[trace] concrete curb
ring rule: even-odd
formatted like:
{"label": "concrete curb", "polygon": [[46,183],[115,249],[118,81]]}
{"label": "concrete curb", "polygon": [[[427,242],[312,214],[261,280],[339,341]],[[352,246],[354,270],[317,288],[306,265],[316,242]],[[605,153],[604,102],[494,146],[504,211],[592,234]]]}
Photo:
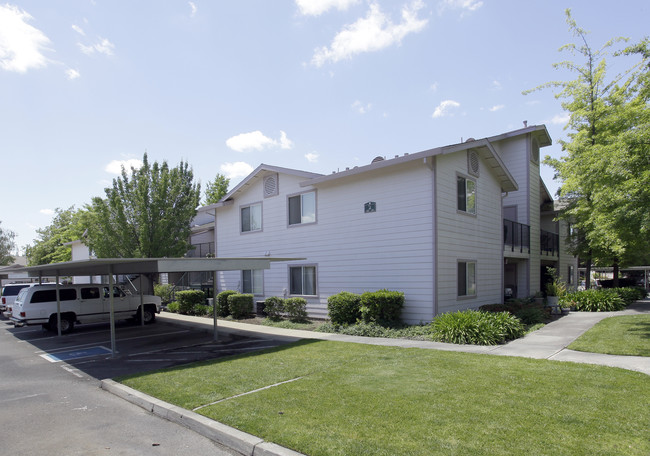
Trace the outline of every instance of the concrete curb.
{"label": "concrete curb", "polygon": [[161,400],[154,398],[143,393],[109,379],[103,379],[100,385],[102,389],[113,394],[154,414],[169,421],[179,424],[243,455],[250,456],[304,456],[302,454],[270,442],[266,442],[262,439],[205,417],[196,413],[173,405]]}

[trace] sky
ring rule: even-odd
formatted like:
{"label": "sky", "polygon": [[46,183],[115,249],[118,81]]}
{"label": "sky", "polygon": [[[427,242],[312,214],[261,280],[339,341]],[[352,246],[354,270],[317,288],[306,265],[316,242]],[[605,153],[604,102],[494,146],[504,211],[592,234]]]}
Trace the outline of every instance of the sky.
{"label": "sky", "polygon": [[[202,187],[219,173],[230,178],[230,189],[262,163],[324,174],[370,163],[375,156],[391,157],[500,134],[529,125],[546,125],[554,145],[542,149],[542,155],[560,157],[568,117],[552,89],[521,94],[548,81],[575,79],[575,75],[552,65],[575,57],[558,49],[566,43],[578,43],[566,25],[564,10],[568,8],[596,50],[611,38],[622,36],[636,42],[650,33],[650,2],[635,0],[617,3],[606,0],[242,0],[238,1],[176,0],[14,0],[0,4],[0,228],[14,231],[19,249],[37,239],[36,229],[49,226],[56,208],[81,208],[96,196],[101,196],[123,167],[138,166],[146,152],[150,162],[188,163]],[[553,196],[558,187],[551,168],[543,167],[542,176]],[[614,63],[610,74],[620,70]]]}

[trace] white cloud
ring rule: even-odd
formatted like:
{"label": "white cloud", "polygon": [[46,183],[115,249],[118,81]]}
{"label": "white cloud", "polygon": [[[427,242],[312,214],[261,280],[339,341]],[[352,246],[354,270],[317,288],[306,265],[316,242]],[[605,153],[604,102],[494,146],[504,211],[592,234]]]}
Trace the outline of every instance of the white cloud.
{"label": "white cloud", "polygon": [[443,100],[436,108],[432,116],[433,118],[437,118],[449,115],[451,115],[451,111],[456,108],[460,107],[460,103],[453,100]]}
{"label": "white cloud", "polygon": [[563,113],[561,114],[556,115],[551,119],[550,123],[556,125],[566,125],[569,121],[571,116],[567,113]]}
{"label": "white cloud", "polygon": [[31,15],[15,6],[6,4],[0,6],[0,68],[9,71],[24,73],[30,69],[47,66],[48,60],[42,53],[51,42],[43,32],[28,24],[29,20],[33,19]]}
{"label": "white cloud", "polygon": [[435,93],[438,89],[438,82],[435,82],[431,84],[429,90]]}
{"label": "white cloud", "polygon": [[461,15],[464,15],[468,12],[472,12],[478,9],[483,6],[483,1],[479,0],[445,0],[440,3],[438,9],[440,14],[448,9],[452,9],[456,10],[461,9],[462,11]]}
{"label": "white cloud", "polygon": [[305,158],[311,163],[315,163],[318,162],[319,154],[312,152],[313,153],[309,153],[305,154]]}
{"label": "white cloud", "polygon": [[52,215],[56,212],[54,210],[45,208],[47,209],[42,209],[39,211],[41,214],[48,215]]}
{"label": "white cloud", "polygon": [[293,146],[293,142],[289,139],[284,131],[281,131],[281,136],[279,140],[275,140],[266,136],[259,130],[251,132],[239,134],[226,140],[226,145],[231,149],[238,152],[245,152],[251,150],[256,150],[260,151],[266,148],[273,147],[279,147],[283,149],[291,149]]}
{"label": "white cloud", "polygon": [[279,143],[280,147],[283,149],[291,149],[293,146],[293,142],[287,138],[286,132],[282,131],[281,132],[281,137]]}
{"label": "white cloud", "polygon": [[114,160],[105,166],[105,171],[116,175],[120,175],[122,171],[122,167],[124,167],[128,174],[131,168],[139,169],[143,164],[142,160],[136,159],[127,159],[125,160]]}
{"label": "white cloud", "polygon": [[80,75],[79,71],[75,70],[76,69],[68,68],[65,73],[69,80],[73,80],[78,78],[81,76]]}
{"label": "white cloud", "polygon": [[364,104],[358,100],[357,100],[351,105],[352,109],[354,109],[360,114],[365,114],[371,110],[372,108],[372,104],[370,103]]}
{"label": "white cloud", "polygon": [[221,165],[220,168],[220,172],[230,179],[236,179],[248,176],[254,169],[252,166],[244,162],[236,162],[232,163],[228,162]]}
{"label": "white cloud", "polygon": [[311,63],[319,68],[328,61],[334,62],[344,59],[348,59],[357,54],[381,50],[394,44],[400,44],[402,39],[409,34],[421,31],[429,20],[417,18],[418,11],[425,6],[421,0],[415,0],[409,5],[404,6],[401,11],[402,23],[394,24],[388,16],[382,12],[377,3],[371,3],[367,16],[347,26],[335,36],[329,48],[325,46],[315,50]]}
{"label": "white cloud", "polygon": [[191,12],[190,17],[194,17],[196,15],[197,11],[197,7],[195,3],[191,1],[188,3],[191,9]]}
{"label": "white cloud", "polygon": [[115,47],[108,39],[100,37],[100,41],[96,43],[89,46],[84,45],[80,43],[77,43],[80,49],[84,54],[89,55],[96,53],[104,54],[108,56],[113,55],[113,51]]}
{"label": "white cloud", "polygon": [[498,80],[494,80],[492,83],[492,86],[494,90],[500,90],[502,89],[502,85],[501,84]]}
{"label": "white cloud", "polygon": [[83,36],[87,36],[86,35],[83,29],[80,27],[74,24],[71,26],[74,31]]}
{"label": "white cloud", "polygon": [[332,8],[335,8],[342,11],[346,10],[352,5],[359,3],[359,0],[294,0],[301,14],[306,15],[317,16],[327,11]]}
{"label": "white cloud", "polygon": [[489,109],[490,112],[495,112],[500,110],[504,108],[506,106],[502,104],[500,105],[496,105],[490,108]]}

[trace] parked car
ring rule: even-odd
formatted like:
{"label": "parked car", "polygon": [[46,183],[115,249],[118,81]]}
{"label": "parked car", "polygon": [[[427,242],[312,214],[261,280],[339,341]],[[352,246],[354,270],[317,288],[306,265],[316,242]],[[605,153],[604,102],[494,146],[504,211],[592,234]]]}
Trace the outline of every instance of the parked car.
{"label": "parked car", "polygon": [[4,312],[8,310],[16,299],[16,297],[21,290],[34,284],[30,283],[13,283],[4,285],[0,293],[1,298],[0,301],[0,311]]}
{"label": "parked car", "polygon": [[[59,286],[59,295],[61,318],[61,333],[68,333],[74,329],[75,324],[106,322],[110,321],[110,286],[105,284],[75,284]],[[13,305],[11,320],[16,327],[28,325],[41,325],[46,329],[57,331],[57,311],[56,284],[25,288],[20,291]],[[142,314],[140,309],[141,297],[126,292],[118,286],[113,286],[112,292],[113,296],[115,320],[135,318],[139,322]],[[157,296],[145,295],[141,298],[144,306],[144,323],[151,323],[155,321],[156,314],[160,312],[161,299]]]}

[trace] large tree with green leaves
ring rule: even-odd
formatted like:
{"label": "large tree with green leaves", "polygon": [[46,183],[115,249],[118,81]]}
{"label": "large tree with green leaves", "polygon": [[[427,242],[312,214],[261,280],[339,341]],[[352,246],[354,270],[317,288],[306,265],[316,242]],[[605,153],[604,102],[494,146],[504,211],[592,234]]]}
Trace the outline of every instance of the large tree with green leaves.
{"label": "large tree with green leaves", "polygon": [[[624,41],[621,37],[609,41],[595,51],[586,40],[587,32],[578,26],[567,9],[566,14],[568,27],[580,43],[564,45],[560,51],[580,56],[581,62],[565,61],[555,64],[556,68],[565,69],[577,75],[574,80],[549,82],[535,89],[546,88],[559,89],[555,97],[562,99],[562,107],[571,115],[565,129],[569,129],[568,140],[560,140],[564,156],[559,159],[546,158],[545,163],[553,167],[562,182],[558,195],[569,203],[560,215],[578,228],[570,239],[573,252],[585,260],[588,277],[592,262],[602,264],[619,264],[632,261],[633,255],[648,240],[639,236],[641,218],[631,216],[650,209],[637,197],[634,206],[630,204],[629,192],[638,185],[645,185],[642,167],[633,166],[629,160],[633,157],[647,161],[647,148],[630,148],[630,142],[623,139],[634,132],[636,141],[640,119],[647,110],[647,100],[639,100],[642,62],[624,73],[609,78],[607,58],[620,55],[621,51],[612,53],[614,44]],[[642,53],[642,48],[630,49],[627,54]]]}
{"label": "large tree with green leaves", "polygon": [[182,257],[190,248],[190,222],[195,215],[200,198],[200,184],[194,183],[192,169],[183,160],[176,168],[170,168],[166,161],[150,164],[146,152],[143,158],[143,165],[139,169],[131,168],[130,176],[123,167],[120,177],[113,179],[113,186],[105,189],[106,198],[94,197],[90,206],[86,207],[87,244],[98,258],[125,257],[154,258],[161,257]]}
{"label": "large tree with green leaves", "polygon": [[71,261],[71,247],[63,244],[73,241],[81,239],[84,229],[81,220],[81,212],[73,206],[65,210],[58,208],[55,211],[55,215],[50,225],[44,228],[37,229],[38,239],[34,239],[34,246],[26,246],[26,254],[29,266],[47,264],[67,261]]}
{"label": "large tree with green leaves", "polygon": [[15,247],[15,243],[14,240],[16,236],[14,232],[10,230],[4,229],[0,225],[0,266],[4,266],[9,264],[13,262],[14,258],[12,255],[12,251]]}
{"label": "large tree with green leaves", "polygon": [[205,195],[205,205],[208,205],[216,203],[221,200],[221,198],[227,194],[230,181],[230,179],[225,176],[221,174],[217,174],[215,178],[212,182],[208,182],[206,186]]}

